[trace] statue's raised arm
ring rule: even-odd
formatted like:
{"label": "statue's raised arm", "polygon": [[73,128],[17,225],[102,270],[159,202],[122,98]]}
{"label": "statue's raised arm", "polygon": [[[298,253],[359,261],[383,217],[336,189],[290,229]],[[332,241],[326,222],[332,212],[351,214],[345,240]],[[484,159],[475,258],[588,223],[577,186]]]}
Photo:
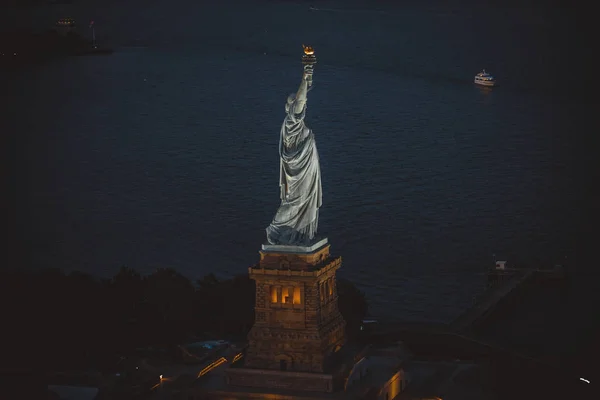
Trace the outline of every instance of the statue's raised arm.
{"label": "statue's raised arm", "polygon": [[313,69],[316,62],[313,48],[304,45],[304,55],[303,59],[304,69],[301,83],[297,93],[289,95],[285,106],[286,114],[280,133],[280,190],[281,204],[270,226],[266,229],[268,242],[272,244],[287,245],[308,245],[313,241],[316,235],[318,224],[318,212],[322,202],[321,178],[319,160],[314,135],[304,122],[306,110],[307,94],[312,85]]}
{"label": "statue's raised arm", "polygon": [[294,106],[294,110],[293,110],[295,114],[299,114],[303,111],[307,101],[307,97],[308,89],[310,85],[309,82],[313,83],[312,82],[312,69],[309,73],[305,68],[299,88],[294,98],[295,101]]}

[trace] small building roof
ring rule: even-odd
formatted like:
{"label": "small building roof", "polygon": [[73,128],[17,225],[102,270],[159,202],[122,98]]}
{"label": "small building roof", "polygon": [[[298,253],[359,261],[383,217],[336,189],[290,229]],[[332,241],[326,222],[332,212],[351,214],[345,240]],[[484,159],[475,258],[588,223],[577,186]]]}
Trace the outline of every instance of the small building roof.
{"label": "small building roof", "polygon": [[99,392],[99,388],[93,387],[77,386],[55,385],[48,385],[48,390],[53,393],[57,394],[61,399],[68,400],[92,400],[96,398]]}

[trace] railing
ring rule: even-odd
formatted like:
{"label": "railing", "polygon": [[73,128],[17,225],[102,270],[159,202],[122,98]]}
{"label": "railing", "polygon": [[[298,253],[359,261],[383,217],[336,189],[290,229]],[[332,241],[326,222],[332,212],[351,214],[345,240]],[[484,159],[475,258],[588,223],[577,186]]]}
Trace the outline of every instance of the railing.
{"label": "railing", "polygon": [[293,270],[289,269],[285,270],[279,269],[275,269],[261,268],[259,264],[252,266],[248,269],[250,274],[255,274],[285,276],[301,276],[311,277],[318,276],[325,273],[333,268],[339,267],[341,263],[341,256],[332,260],[329,260],[323,264],[326,268],[315,269],[319,267],[317,266],[313,267],[309,270],[306,271],[302,270]]}
{"label": "railing", "polygon": [[211,371],[215,368],[228,361],[225,357],[221,357],[204,368],[200,371],[197,377],[199,378]]}

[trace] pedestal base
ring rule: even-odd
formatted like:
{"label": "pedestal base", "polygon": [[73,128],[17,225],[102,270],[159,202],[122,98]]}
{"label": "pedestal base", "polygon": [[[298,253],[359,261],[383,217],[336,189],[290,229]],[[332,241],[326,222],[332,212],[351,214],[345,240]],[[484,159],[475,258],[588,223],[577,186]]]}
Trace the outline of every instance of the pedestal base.
{"label": "pedestal base", "polygon": [[252,268],[267,269],[277,269],[282,271],[307,271],[316,270],[322,268],[324,264],[331,261],[330,256],[330,246],[327,238],[323,238],[316,241],[311,245],[307,246],[271,245],[267,244],[263,244],[260,253],[260,261],[258,265]]}
{"label": "pedestal base", "polygon": [[308,246],[281,245],[262,244],[262,251],[268,252],[281,253],[311,253],[319,249],[324,246],[328,243],[328,238],[321,238],[323,239],[318,239],[312,244]]}
{"label": "pedestal base", "polygon": [[264,246],[260,253],[260,262],[249,269],[250,278],[256,281],[255,322],[248,336],[249,344],[245,359],[245,367],[263,370],[323,374],[330,355],[345,343],[345,323],[338,309],[335,279],[336,271],[341,267],[341,257],[332,257],[327,239],[323,238],[316,241],[309,247],[294,251],[293,246]]}

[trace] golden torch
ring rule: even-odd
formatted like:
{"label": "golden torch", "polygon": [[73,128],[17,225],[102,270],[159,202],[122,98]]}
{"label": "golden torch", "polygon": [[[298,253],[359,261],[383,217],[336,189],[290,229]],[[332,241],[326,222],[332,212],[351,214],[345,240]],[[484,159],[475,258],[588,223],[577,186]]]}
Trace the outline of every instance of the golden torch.
{"label": "golden torch", "polygon": [[307,79],[309,86],[312,86],[312,78],[314,66],[317,62],[313,46],[307,46],[303,44],[304,55],[302,57],[302,63],[304,66],[304,70],[308,77]]}

